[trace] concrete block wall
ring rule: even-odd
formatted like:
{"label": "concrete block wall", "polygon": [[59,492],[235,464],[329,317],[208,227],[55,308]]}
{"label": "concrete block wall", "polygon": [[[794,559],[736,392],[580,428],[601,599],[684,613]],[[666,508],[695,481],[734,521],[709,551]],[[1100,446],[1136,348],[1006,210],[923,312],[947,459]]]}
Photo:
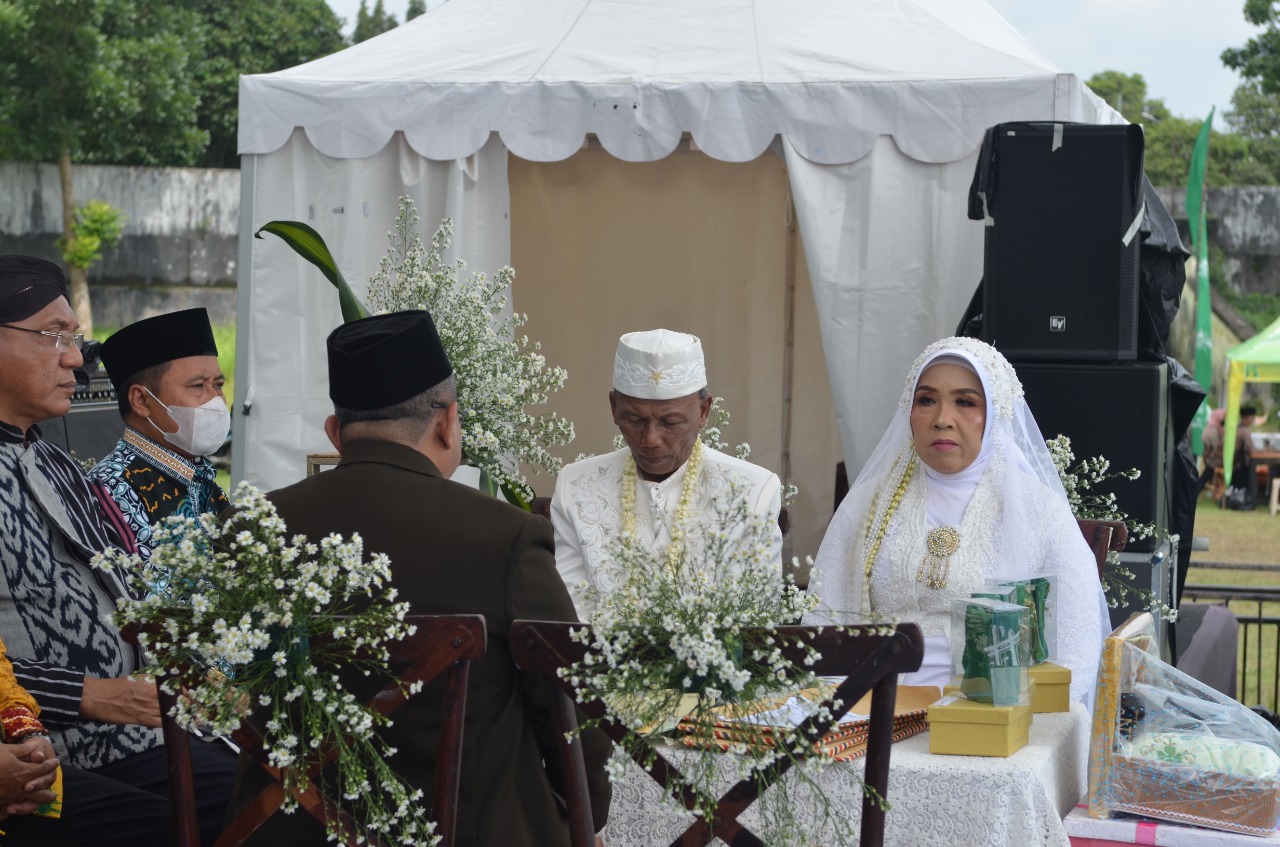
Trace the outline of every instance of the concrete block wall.
{"label": "concrete block wall", "polygon": [[[91,295],[96,324],[118,326],[155,314],[195,306],[206,306],[215,322],[229,322],[235,319],[235,294],[240,192],[239,170],[78,165],[73,168],[77,204],[93,199],[103,200],[121,209],[126,219],[122,241],[90,270]],[[0,161],[0,253],[22,253],[60,261],[54,242],[61,236],[61,187],[56,164]]]}

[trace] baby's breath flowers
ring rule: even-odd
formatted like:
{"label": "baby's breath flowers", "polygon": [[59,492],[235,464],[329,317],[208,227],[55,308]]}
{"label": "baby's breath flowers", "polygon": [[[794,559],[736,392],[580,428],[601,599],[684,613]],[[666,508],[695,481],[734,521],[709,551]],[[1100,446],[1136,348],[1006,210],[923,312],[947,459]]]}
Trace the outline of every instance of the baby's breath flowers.
{"label": "baby's breath flowers", "polygon": [[395,231],[389,234],[390,246],[378,272],[369,280],[369,303],[379,313],[411,309],[428,309],[455,371],[464,460],[480,469],[510,499],[530,499],[532,494],[520,469],[521,462],[555,476],[562,464],[547,448],[569,443],[574,437],[573,423],[553,412],[532,415],[528,408],[542,405],[564,385],[568,373],[561,367],[548,367],[539,345],[518,331],[527,323],[527,315],[510,310],[510,293],[515,271],[503,266],[492,280],[481,272],[464,276],[465,264],[461,259],[447,265],[442,258],[453,234],[453,222],[446,218],[435,232],[428,250],[416,232],[419,217],[411,198],[401,196]]}
{"label": "baby's breath flowers", "polygon": [[[772,786],[754,806],[763,814],[765,843],[796,843],[797,805],[789,800],[789,789],[801,784],[839,831],[842,814],[827,803],[814,771],[830,764],[813,755],[816,738],[804,736],[794,727],[762,727],[742,722],[741,742],[723,754],[712,738],[712,727],[727,709],[788,697],[821,684],[810,668],[819,657],[811,645],[803,644],[805,660],[793,663],[783,655],[784,637],[777,628],[797,623],[821,602],[785,578],[771,556],[769,520],[752,514],[746,500],[732,486],[718,501],[697,544],[682,545],[678,555],[670,559],[666,550],[649,551],[621,537],[614,547],[610,574],[599,583],[612,588],[593,591],[598,604],[590,626],[574,632],[587,649],[584,659],[561,672],[585,700],[601,699],[610,718],[627,730],[622,749],[647,764],[654,761],[654,745],[684,717],[684,727],[705,727],[706,738],[694,740],[665,789],[672,800],[691,793],[698,813],[710,821],[724,781],[737,778],[743,770],[791,760],[795,777]],[[810,715],[831,716],[820,701],[798,698],[798,706]],[[610,779],[621,779],[626,766],[617,753],[609,768]],[[747,743],[753,735],[772,735],[771,743]]]}
{"label": "baby's breath flowers", "polygon": [[[1083,459],[1074,465],[1075,456],[1068,436],[1061,434],[1045,441],[1073,512],[1077,519],[1119,521],[1126,525],[1131,540],[1149,538],[1155,534],[1155,526],[1131,520],[1127,514],[1119,510],[1114,492],[1096,492],[1095,487],[1107,481],[1119,479],[1137,480],[1142,472],[1136,468],[1112,472],[1109,460],[1101,456]],[[1177,619],[1177,611],[1164,603],[1150,591],[1133,587],[1135,576],[1120,560],[1117,552],[1108,550],[1107,565],[1102,575],[1102,582],[1108,605],[1114,608],[1128,603],[1132,598],[1170,622]]]}
{"label": "baby's breath flowers", "polygon": [[[237,729],[248,710],[263,735],[269,763],[284,770],[285,811],[296,811],[308,768],[328,748],[336,757],[317,780],[318,786],[352,816],[362,842],[375,835],[384,842],[423,845],[435,844],[434,825],[426,818],[422,792],[407,786],[387,762],[394,752],[374,731],[390,721],[362,704],[327,668],[353,668],[379,678],[389,678],[387,645],[412,633],[407,603],[396,602],[388,557],[378,554],[366,557],[358,534],[347,540],[332,534],[316,543],[298,534],[291,538],[271,502],[244,482],[236,491],[235,510],[225,521],[207,513],[196,519],[173,516],[157,526],[151,563],[171,572],[172,598],[153,594],[142,600],[120,599],[116,619],[119,625],[137,624],[152,673],[167,692],[179,695],[174,718],[185,728],[202,727],[224,736]],[[112,550],[94,557],[95,567],[127,573],[140,597],[148,592],[140,558]],[[231,666],[234,675],[197,672],[213,662]],[[337,817],[325,822],[332,838],[339,830]]]}

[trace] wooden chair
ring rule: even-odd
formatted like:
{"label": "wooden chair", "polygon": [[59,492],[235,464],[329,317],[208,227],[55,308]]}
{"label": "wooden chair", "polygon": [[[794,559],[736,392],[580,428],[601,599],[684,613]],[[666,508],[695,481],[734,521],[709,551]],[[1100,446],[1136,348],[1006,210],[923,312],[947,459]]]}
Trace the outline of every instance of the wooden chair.
{"label": "wooden chair", "polygon": [[[540,496],[533,499],[530,510],[535,514],[550,520],[551,514],[552,497]],[[778,521],[783,537],[787,535],[791,527],[791,521],[788,506],[781,506]]]}
{"label": "wooden chair", "polygon": [[1099,577],[1101,580],[1105,568],[1108,551],[1120,552],[1126,547],[1128,539],[1128,530],[1123,521],[1112,521],[1077,519],[1077,522],[1086,541],[1089,545],[1096,559]]}
{"label": "wooden chair", "polygon": [[[847,676],[831,697],[845,705],[831,708],[831,719],[809,718],[798,731],[803,735],[814,729],[817,738],[829,730],[851,706],[870,691],[872,700],[864,779],[867,785],[886,798],[898,673],[917,671],[923,659],[923,635],[916,624],[902,624],[886,636],[866,627],[851,627],[840,633],[835,627],[783,627],[776,631],[791,645],[782,650],[792,661],[803,661],[804,651],[797,641],[812,645],[822,656],[812,669],[822,676]],[[574,664],[585,655],[585,645],[570,638],[571,631],[587,625],[516,620],[510,630],[510,645],[516,666],[543,675],[553,703],[552,715],[557,733],[572,733],[577,726],[573,687],[557,675],[558,669]],[[758,768],[723,795],[710,822],[700,816],[671,847],[701,847],[717,837],[732,847],[762,847],[762,840],[736,820],[765,790],[791,767],[787,760],[773,766]],[[581,742],[574,733],[572,742],[559,748],[569,808],[572,847],[590,847],[595,843]],[[864,847],[883,847],[884,813],[868,795],[863,798],[860,844]],[[625,735],[624,728],[607,718],[603,703],[595,700],[577,704],[589,718],[601,720],[601,729],[617,743]],[[661,786],[680,771],[658,750],[652,767],[636,761]],[[686,808],[694,809],[693,797],[683,797]]]}
{"label": "wooden chair", "polygon": [[[407,616],[406,622],[416,626],[416,633],[389,646],[391,668],[408,664],[393,681],[365,703],[385,716],[391,714],[409,699],[400,686],[427,682],[446,672],[442,725],[439,738],[433,816],[444,847],[452,847],[455,839],[458,788],[470,661],[483,657],[486,647],[486,626],[482,615]],[[200,847],[191,763],[186,733],[170,715],[176,698],[160,690],[162,720],[172,797],[176,847]],[[226,826],[215,847],[239,846],[275,812],[285,799],[280,770],[269,764],[260,732],[247,721],[232,736],[243,754],[253,756],[274,781]],[[322,822],[337,813],[338,804],[310,783],[298,800],[303,809]],[[355,847],[355,835],[350,818],[344,815],[340,819],[346,831],[345,844]],[[333,758],[332,752],[309,770],[313,780]],[[126,638],[136,643],[136,632],[125,631]]]}

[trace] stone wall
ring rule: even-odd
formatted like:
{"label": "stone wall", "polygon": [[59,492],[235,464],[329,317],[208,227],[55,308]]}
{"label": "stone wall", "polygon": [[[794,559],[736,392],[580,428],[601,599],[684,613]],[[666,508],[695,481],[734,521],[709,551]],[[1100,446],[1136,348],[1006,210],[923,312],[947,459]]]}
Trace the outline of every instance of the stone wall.
{"label": "stone wall", "polygon": [[[1219,266],[1213,269],[1213,279],[1224,281],[1238,291],[1280,294],[1280,186],[1253,186],[1210,189],[1206,196],[1208,240],[1211,248],[1220,249]],[[1191,249],[1185,206],[1185,188],[1159,188],[1158,193],[1177,221],[1184,243]]]}
{"label": "stone wall", "polygon": [[[89,271],[95,324],[116,327],[159,313],[195,306],[207,307],[215,323],[234,322],[240,192],[240,171],[186,168],[155,168],[83,165],[72,168],[77,204],[100,199],[121,209],[126,219],[122,242]],[[61,186],[56,165],[0,161],[0,253],[21,253],[61,261],[53,242],[61,235]]]}

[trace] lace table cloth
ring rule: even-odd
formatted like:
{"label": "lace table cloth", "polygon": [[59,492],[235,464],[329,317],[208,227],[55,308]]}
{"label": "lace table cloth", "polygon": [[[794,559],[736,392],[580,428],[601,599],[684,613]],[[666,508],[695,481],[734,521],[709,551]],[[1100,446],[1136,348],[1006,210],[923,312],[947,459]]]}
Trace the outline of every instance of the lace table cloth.
{"label": "lace table cloth", "polygon": [[[887,847],[923,847],[942,844],[1011,847],[1070,847],[1062,822],[1084,793],[1090,718],[1083,706],[1074,703],[1070,713],[1034,715],[1027,746],[1008,758],[931,755],[926,732],[893,745],[888,798],[892,806],[886,817]],[[694,820],[692,815],[665,802],[658,784],[631,762],[624,781],[615,784],[609,822],[603,834],[606,847],[652,847],[669,844]],[[863,771],[863,761],[826,767],[820,778],[828,798],[845,811],[856,834],[863,795],[858,781]],[[813,799],[799,786],[792,791],[804,817],[821,818]],[[832,845],[836,841],[828,825],[813,832],[804,845]],[[752,808],[740,819],[759,835]],[[673,750],[668,751],[678,766],[686,752]]]}

